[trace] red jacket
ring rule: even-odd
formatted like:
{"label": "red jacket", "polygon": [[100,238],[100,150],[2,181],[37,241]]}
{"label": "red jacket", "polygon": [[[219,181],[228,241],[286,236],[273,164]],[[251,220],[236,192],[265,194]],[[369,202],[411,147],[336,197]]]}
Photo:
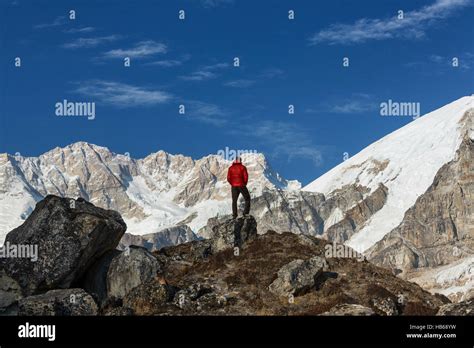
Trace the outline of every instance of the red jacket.
{"label": "red jacket", "polygon": [[231,186],[238,187],[242,187],[247,185],[248,179],[248,175],[246,167],[242,164],[238,162],[234,162],[228,169],[227,180],[231,185]]}

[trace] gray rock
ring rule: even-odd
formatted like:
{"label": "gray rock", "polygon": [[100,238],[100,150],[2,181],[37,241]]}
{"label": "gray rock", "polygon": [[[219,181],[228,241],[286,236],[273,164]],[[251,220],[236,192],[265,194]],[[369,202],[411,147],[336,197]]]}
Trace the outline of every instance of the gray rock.
{"label": "gray rock", "polygon": [[161,272],[161,264],[153,255],[144,248],[135,246],[130,246],[129,249],[122,252],[111,260],[107,275],[107,293],[109,297],[122,298],[132,289],[141,284],[149,281],[155,278],[158,272]]}
{"label": "gray rock", "polygon": [[283,296],[288,297],[289,295],[293,295],[297,296],[305,293],[315,285],[316,280],[322,273],[326,263],[323,258],[316,256],[306,260],[302,260],[300,259],[292,261],[281,268],[277,273],[277,278],[270,284],[269,289],[271,292],[278,296]]}
{"label": "gray rock", "polygon": [[57,290],[52,290],[43,294],[27,297],[19,300],[19,308],[18,315],[23,316],[68,316],[91,315],[97,315],[98,310],[97,306],[92,297],[82,289],[76,288],[75,289]]}
{"label": "gray rock", "polygon": [[437,315],[441,316],[445,315],[454,316],[474,316],[474,299],[470,299],[472,300],[462,301],[464,302],[446,304],[440,307],[440,308],[437,313]]}
{"label": "gray rock", "polygon": [[135,315],[148,315],[159,314],[161,306],[172,300],[174,293],[172,288],[167,285],[154,281],[141,284],[130,291],[123,299],[123,306],[132,310]]}
{"label": "gray rock", "polygon": [[34,211],[23,224],[10,232],[6,238],[6,243],[17,245],[29,245],[38,247],[38,258],[35,262],[29,258],[14,258],[2,259],[1,262],[7,274],[18,282],[26,295],[36,294],[50,289],[61,288],[67,288],[82,276],[86,269],[107,251],[115,248],[126,229],[126,225],[118,212],[98,208],[80,198],[76,200],[49,195],[37,204]]}
{"label": "gray rock", "polygon": [[16,302],[23,297],[22,294],[20,285],[12,278],[7,275],[4,270],[0,270],[0,312],[4,312],[8,307]]}
{"label": "gray rock", "polygon": [[327,312],[320,314],[323,316],[371,316],[375,315],[374,311],[370,308],[357,304],[340,304],[333,307]]}
{"label": "gray rock", "polygon": [[392,297],[382,298],[376,297],[371,300],[371,305],[378,310],[384,314],[388,316],[398,315],[399,310],[398,312],[397,306],[395,302]]}
{"label": "gray rock", "polygon": [[213,253],[227,249],[237,247],[243,247],[246,242],[253,239],[257,236],[257,224],[253,216],[240,217],[236,219],[230,219],[220,224],[213,226],[211,234],[211,249]]}

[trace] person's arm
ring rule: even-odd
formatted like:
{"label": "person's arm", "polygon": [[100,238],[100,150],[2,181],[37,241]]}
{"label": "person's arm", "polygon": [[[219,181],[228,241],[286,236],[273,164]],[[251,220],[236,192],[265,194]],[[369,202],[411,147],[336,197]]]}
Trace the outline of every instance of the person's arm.
{"label": "person's arm", "polygon": [[248,179],[248,173],[246,168],[244,165],[243,170],[243,174],[244,184],[247,185]]}
{"label": "person's arm", "polygon": [[230,167],[228,170],[227,176],[227,180],[229,184],[231,184],[230,177]]}

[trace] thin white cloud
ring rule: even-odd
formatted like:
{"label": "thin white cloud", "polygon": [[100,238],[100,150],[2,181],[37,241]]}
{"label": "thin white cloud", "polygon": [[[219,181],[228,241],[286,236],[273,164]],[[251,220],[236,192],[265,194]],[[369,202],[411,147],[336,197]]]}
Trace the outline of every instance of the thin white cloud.
{"label": "thin white cloud", "polygon": [[48,23],[44,23],[36,25],[34,25],[34,29],[42,29],[56,27],[64,25],[66,22],[66,16],[59,16],[52,22]]}
{"label": "thin white cloud", "polygon": [[150,106],[169,102],[173,99],[172,95],[164,91],[144,88],[143,87],[110,81],[96,80],[80,82],[75,90],[75,92],[101,102],[123,108],[124,107]]}
{"label": "thin white cloud", "polygon": [[165,68],[169,68],[173,67],[180,66],[186,62],[187,61],[191,59],[191,55],[187,54],[184,55],[178,59],[171,59],[163,60],[151,61],[144,64],[144,65],[151,66],[156,66]]}
{"label": "thin white cloud", "polygon": [[205,66],[198,70],[191,73],[192,74],[180,76],[179,78],[183,80],[192,81],[200,81],[212,79],[217,77],[220,75],[215,71],[220,70],[229,67],[229,63],[218,63],[206,66]]}
{"label": "thin white cloud", "polygon": [[179,60],[158,60],[160,61],[155,61],[144,64],[147,65],[154,66],[165,67],[166,68],[179,66],[183,64],[183,61]]}
{"label": "thin white cloud", "polygon": [[201,122],[209,124],[220,127],[226,125],[228,122],[228,112],[219,106],[215,104],[199,101],[187,101],[182,103],[186,106],[186,117],[197,120]]}
{"label": "thin white cloud", "polygon": [[147,40],[139,42],[131,48],[125,49],[115,49],[105,52],[103,55],[104,58],[119,58],[123,59],[124,57],[137,58],[143,58],[151,56],[158,54],[162,54],[167,52],[167,47],[165,44],[151,40]]}
{"label": "thin white cloud", "polygon": [[87,27],[73,28],[72,28],[64,30],[65,33],[69,33],[73,34],[80,33],[89,33],[95,31],[95,28],[90,26]]}
{"label": "thin white cloud", "polygon": [[121,37],[117,35],[111,35],[109,36],[98,37],[84,38],[78,38],[70,42],[63,45],[64,48],[70,49],[89,48],[98,46],[105,43],[108,43],[116,41]]}
{"label": "thin white cloud", "polygon": [[472,0],[436,0],[433,4],[422,7],[418,10],[408,11],[404,12],[404,18],[400,19],[396,16],[383,19],[373,19],[363,18],[358,20],[352,24],[334,24],[320,31],[312,36],[309,40],[311,45],[322,43],[335,44],[354,44],[366,42],[372,40],[381,40],[398,38],[417,39],[424,37],[426,34],[426,30],[437,22],[451,15],[455,11],[472,4]]}
{"label": "thin white cloud", "polygon": [[251,86],[255,84],[256,82],[255,80],[241,79],[237,79],[239,80],[234,80],[224,83],[224,86],[236,88],[246,88]]}
{"label": "thin white cloud", "polygon": [[378,109],[378,103],[376,103],[372,95],[363,93],[355,93],[348,98],[337,100],[331,102],[327,102],[323,105],[319,106],[315,108],[308,108],[304,111],[307,113],[312,113],[323,114],[327,113],[344,114],[357,114],[372,111]]}

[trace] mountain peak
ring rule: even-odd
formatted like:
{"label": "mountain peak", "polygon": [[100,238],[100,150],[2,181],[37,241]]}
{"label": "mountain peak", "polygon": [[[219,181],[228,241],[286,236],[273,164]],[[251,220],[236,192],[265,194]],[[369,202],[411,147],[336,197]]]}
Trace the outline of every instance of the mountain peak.
{"label": "mountain peak", "polygon": [[[318,192],[328,195],[346,185],[352,185],[356,183],[372,191],[376,190],[379,184],[385,185],[388,189],[388,195],[386,205],[372,217],[371,222],[357,233],[348,241],[348,245],[360,250],[366,250],[401,222],[405,213],[415,202],[418,197],[428,189],[440,167],[452,160],[463,139],[465,125],[472,122],[472,116],[470,112],[474,105],[474,96],[466,96],[429,113],[413,121],[370,145],[303,188],[305,191]],[[377,165],[384,162],[383,166]]]}

